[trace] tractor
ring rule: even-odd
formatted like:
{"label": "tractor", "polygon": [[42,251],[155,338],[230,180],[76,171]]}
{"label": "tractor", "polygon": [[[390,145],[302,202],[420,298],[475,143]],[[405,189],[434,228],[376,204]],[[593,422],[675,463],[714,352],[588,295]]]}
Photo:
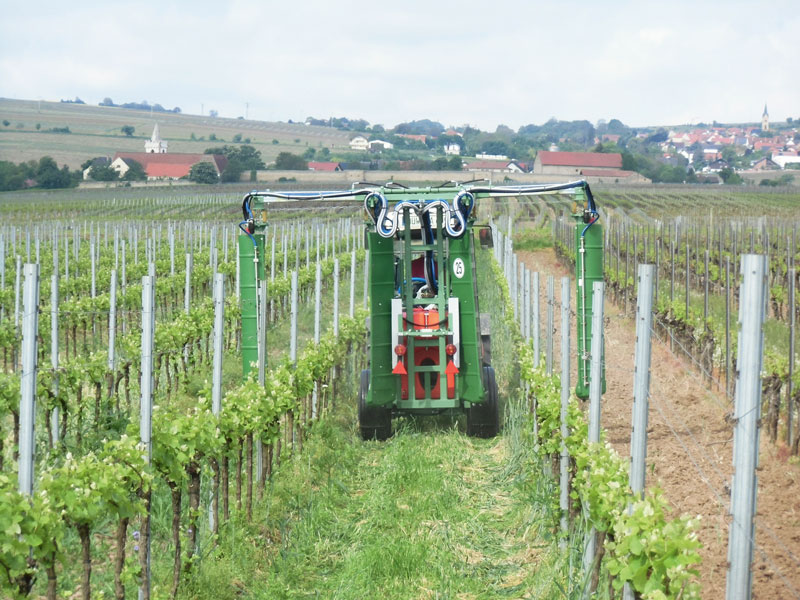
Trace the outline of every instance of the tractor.
{"label": "tractor", "polygon": [[490,315],[479,312],[476,273],[474,229],[478,228],[480,245],[492,246],[492,228],[477,224],[477,206],[480,199],[568,192],[576,195],[576,273],[578,289],[578,397],[588,398],[588,388],[592,282],[602,280],[602,230],[595,224],[599,216],[589,186],[583,180],[570,183],[508,186],[446,184],[438,187],[408,188],[397,183],[331,192],[253,192],[244,198],[240,257],[244,363],[255,360],[258,342],[253,326],[245,327],[248,319],[255,325],[259,307],[258,280],[263,277],[263,229],[266,224],[266,205],[271,201],[362,200],[365,212],[365,243],[368,254],[370,304],[369,323],[368,368],[361,372],[358,402],[359,429],[363,439],[385,440],[391,436],[393,416],[466,413],[467,435],[486,438],[497,435],[500,425],[497,384],[491,361]]}

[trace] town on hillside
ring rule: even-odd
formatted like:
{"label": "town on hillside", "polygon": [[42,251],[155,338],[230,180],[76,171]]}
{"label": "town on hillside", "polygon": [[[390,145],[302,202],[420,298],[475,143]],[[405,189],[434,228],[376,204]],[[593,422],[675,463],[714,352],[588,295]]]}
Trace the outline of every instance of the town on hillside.
{"label": "town on hillside", "polygon": [[[260,140],[260,149],[237,133],[229,144],[211,134],[208,141],[218,144],[199,152],[193,133],[190,140],[194,152],[185,152],[186,138],[173,132],[168,118],[154,123],[151,136],[145,139],[141,151],[116,151],[108,155],[87,157],[78,172],[58,167],[48,156],[16,165],[0,160],[0,191],[34,187],[66,187],[81,184],[145,181],[205,183],[319,181],[323,172],[330,182],[369,178],[366,171],[383,171],[383,178],[418,182],[434,180],[433,171],[462,172],[463,176],[448,175],[452,179],[501,179],[505,181],[540,182],[579,177],[593,183],[622,184],[672,183],[749,184],[776,186],[800,183],[800,154],[800,133],[794,118],[771,123],[766,104],[759,121],[749,125],[700,124],[693,126],[632,128],[615,119],[595,123],[552,119],[541,125],[525,125],[515,131],[501,124],[494,132],[486,132],[467,125],[449,128],[428,119],[401,123],[390,129],[362,120],[309,118],[303,123],[288,122],[295,132],[307,128],[309,139],[299,151],[297,142],[287,149],[275,138],[269,146]],[[134,127],[120,124],[119,134],[130,140]]]}

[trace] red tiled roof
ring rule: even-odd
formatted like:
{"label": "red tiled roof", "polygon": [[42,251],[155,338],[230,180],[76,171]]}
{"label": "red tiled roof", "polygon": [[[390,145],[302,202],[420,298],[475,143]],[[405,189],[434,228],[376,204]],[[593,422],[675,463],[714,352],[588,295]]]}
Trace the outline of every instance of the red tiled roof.
{"label": "red tiled roof", "polygon": [[419,134],[396,134],[396,136],[402,138],[415,140],[424,143],[426,142],[426,138],[427,136]]}
{"label": "red tiled roof", "polygon": [[340,163],[336,162],[308,162],[308,169],[315,171],[327,171],[332,172],[337,170],[341,168]]}
{"label": "red tiled roof", "polygon": [[627,170],[615,169],[582,169],[580,174],[585,176],[606,177],[611,177],[622,178],[636,175],[636,172]]}
{"label": "red tiled roof", "polygon": [[131,159],[140,163],[148,177],[160,177],[179,178],[188,175],[193,165],[203,161],[213,163],[219,173],[223,171],[228,162],[226,157],[222,155],[217,155],[186,153],[135,153],[117,152],[114,159],[120,158],[124,160]]}
{"label": "red tiled roof", "polygon": [[620,153],[595,153],[573,152],[560,152],[540,151],[536,157],[539,158],[542,165],[560,166],[595,167],[620,168],[622,165],[622,158]]}

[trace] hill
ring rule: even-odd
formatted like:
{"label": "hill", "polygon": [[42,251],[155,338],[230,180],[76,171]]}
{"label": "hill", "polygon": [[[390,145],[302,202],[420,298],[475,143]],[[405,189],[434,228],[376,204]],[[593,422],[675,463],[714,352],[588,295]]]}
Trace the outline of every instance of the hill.
{"label": "hill", "polygon": [[[169,142],[169,152],[202,153],[206,148],[234,142],[234,137],[239,135],[242,142],[249,138],[249,144],[260,150],[265,161],[270,162],[282,151],[302,154],[307,148],[339,150],[349,149],[350,133],[331,128],[291,123],[273,122],[156,112],[81,104],[8,99],[0,98],[0,159],[17,163],[50,155],[59,165],[66,164],[73,169],[77,168],[87,159],[98,156],[113,156],[117,151],[144,152],[144,142],[150,137],[155,123],[159,124],[161,138]],[[121,129],[126,126],[134,127],[133,136],[127,136]]]}

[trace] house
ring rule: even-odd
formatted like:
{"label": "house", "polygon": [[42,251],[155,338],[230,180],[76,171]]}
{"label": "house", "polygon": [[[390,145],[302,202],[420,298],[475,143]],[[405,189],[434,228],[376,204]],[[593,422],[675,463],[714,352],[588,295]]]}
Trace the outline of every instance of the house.
{"label": "house", "polygon": [[419,142],[426,144],[427,135],[418,134],[396,134],[396,137],[402,138]]}
{"label": "house", "polygon": [[373,152],[379,152],[385,150],[389,150],[394,148],[393,144],[389,142],[381,140],[373,140],[368,142],[368,149]]}
{"label": "house", "polygon": [[509,157],[505,155],[496,155],[484,153],[477,153],[475,158],[483,160],[505,161],[509,160]]}
{"label": "house", "polygon": [[760,160],[754,161],[751,165],[751,170],[759,171],[774,170],[782,168],[770,159],[766,157],[762,157]]}
{"label": "house", "polygon": [[133,160],[141,164],[149,180],[168,179],[175,180],[188,176],[192,166],[198,163],[207,162],[213,165],[219,176],[227,165],[227,158],[222,155],[179,153],[151,153],[147,152],[139,153],[117,152],[110,166],[117,170],[121,178],[130,168],[129,161]]}
{"label": "house", "polygon": [[308,162],[308,169],[312,171],[319,172],[338,172],[343,170],[341,164],[337,162]]}
{"label": "house", "polygon": [[781,153],[777,154],[773,154],[772,160],[775,164],[779,165],[781,169],[785,169],[788,164],[800,164],[800,156],[793,156],[788,153]]}
{"label": "house", "polygon": [[107,166],[111,164],[111,159],[108,157],[97,157],[92,160],[91,164],[87,168],[83,170],[83,180],[89,180],[91,171],[93,167]]}
{"label": "house", "polygon": [[601,142],[605,142],[618,143],[620,139],[621,136],[618,134],[602,134],[599,140]]}
{"label": "house", "polygon": [[511,160],[477,160],[464,164],[463,169],[467,171],[488,171],[495,172],[518,173],[522,173],[526,171],[522,167],[517,161]]}
{"label": "house", "polygon": [[730,169],[730,164],[726,161],[722,159],[717,159],[707,164],[709,165],[705,167],[701,170],[705,173],[717,173],[725,169]]}
{"label": "house", "polygon": [[369,143],[367,139],[363,136],[359,135],[351,139],[349,143],[351,149],[359,151],[366,151],[369,147]]}
{"label": "house", "polygon": [[534,162],[533,172],[537,174],[579,175],[583,169],[622,170],[622,156],[618,153],[559,152],[545,151],[539,151]]}
{"label": "house", "polygon": [[445,155],[460,155],[460,151],[461,149],[459,144],[454,143],[450,144],[445,144],[444,149]]}

